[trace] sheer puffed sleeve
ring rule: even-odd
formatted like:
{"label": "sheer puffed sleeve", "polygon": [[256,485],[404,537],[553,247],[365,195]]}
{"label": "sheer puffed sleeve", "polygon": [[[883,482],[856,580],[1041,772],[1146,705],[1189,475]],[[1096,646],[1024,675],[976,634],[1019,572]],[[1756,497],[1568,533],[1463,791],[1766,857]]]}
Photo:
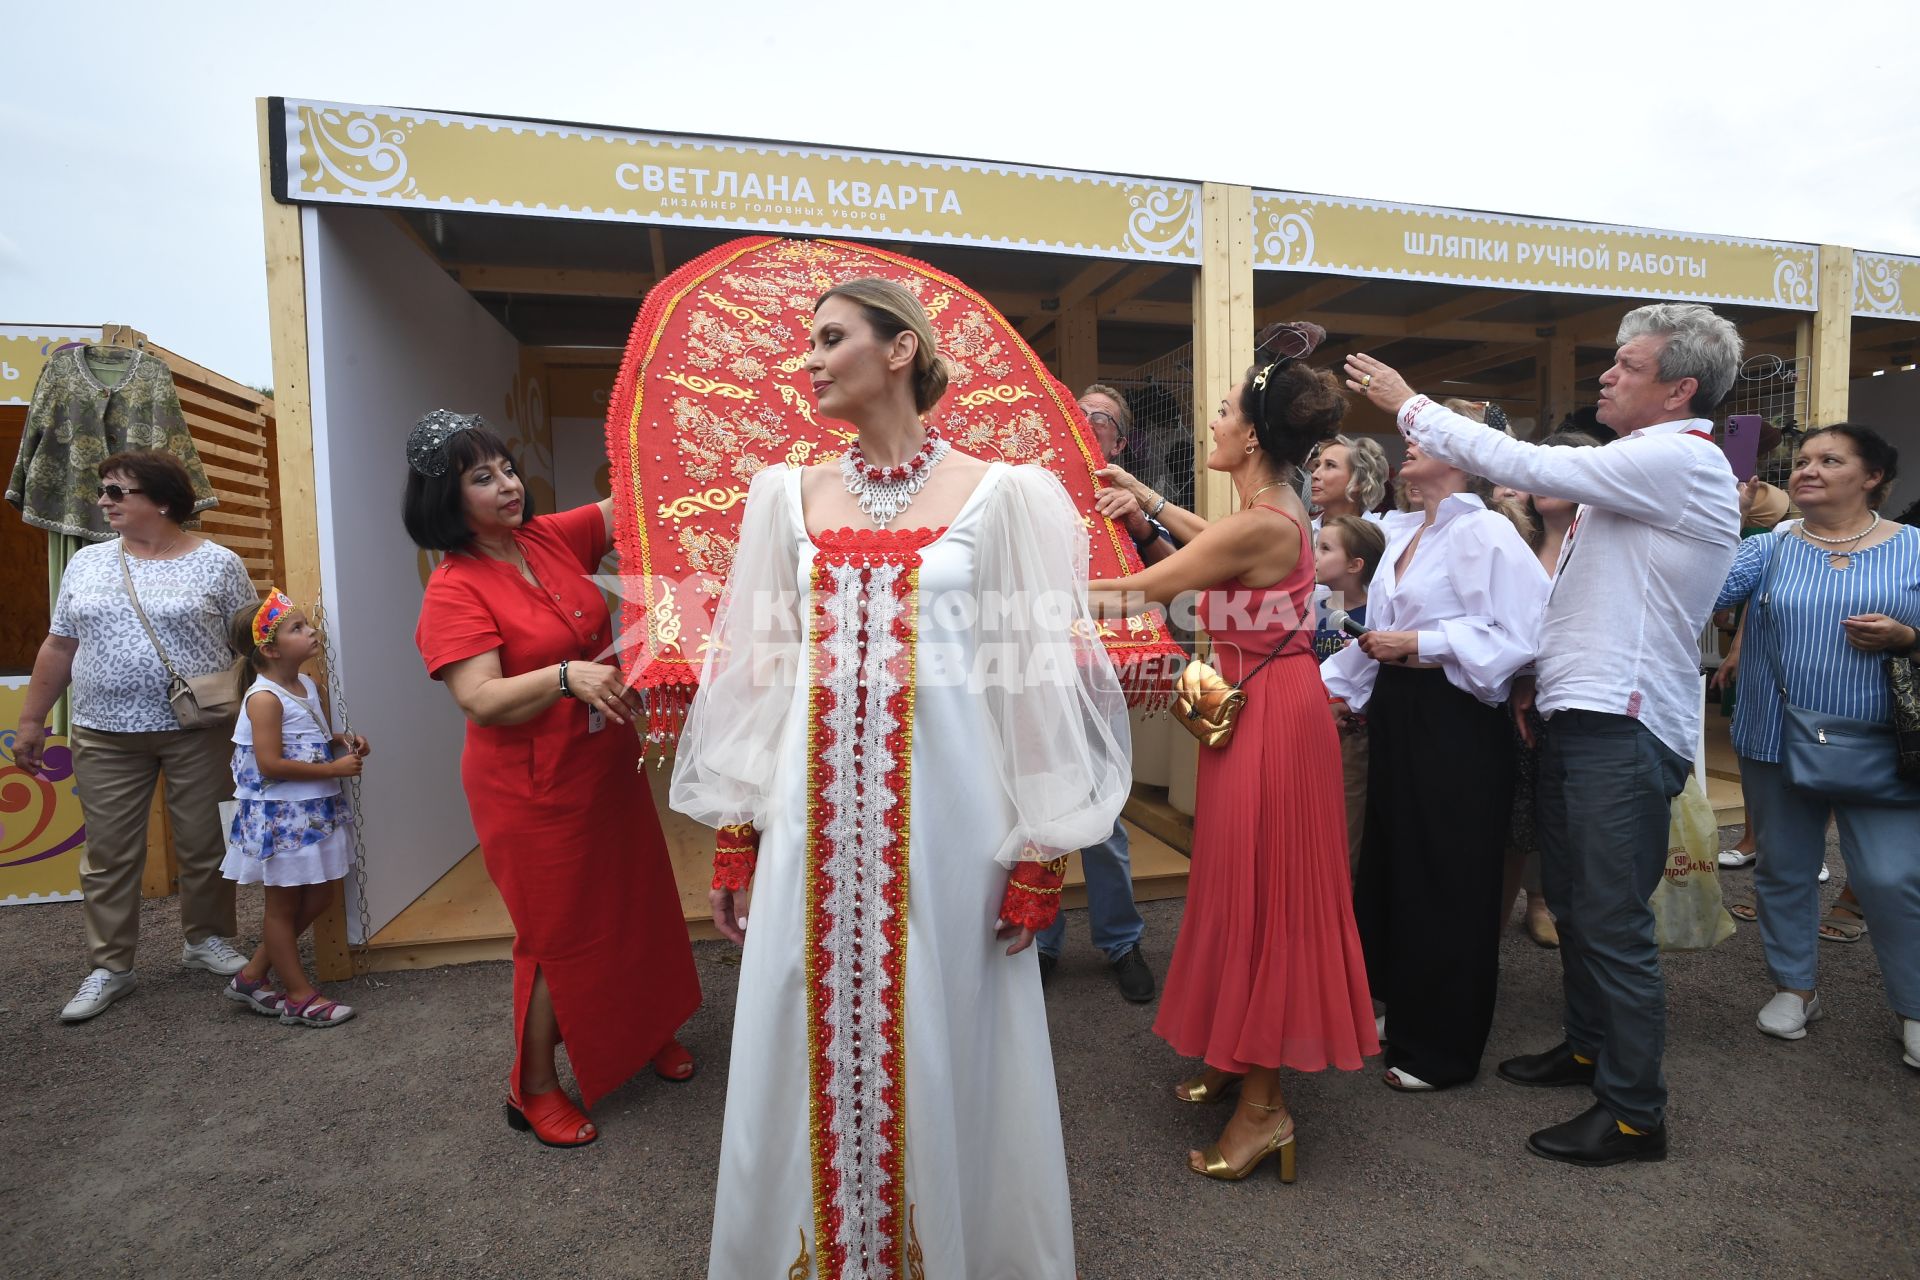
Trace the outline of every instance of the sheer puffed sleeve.
{"label": "sheer puffed sleeve", "polygon": [[1087,607],[1089,544],[1085,526],[1060,481],[1043,467],[1028,465],[1011,468],[987,496],[977,560],[981,697],[989,722],[986,746],[1016,819],[994,854],[1003,865],[1048,860],[1108,837],[1131,788],[1130,740],[1124,696]]}
{"label": "sheer puffed sleeve", "polygon": [[802,600],[797,577],[799,552],[787,481],[789,470],[783,463],[761,470],[750,485],[732,567],[716,615],[698,689],[677,749],[668,799],[670,808],[713,828],[747,825],[761,829],[782,741],[804,668]]}

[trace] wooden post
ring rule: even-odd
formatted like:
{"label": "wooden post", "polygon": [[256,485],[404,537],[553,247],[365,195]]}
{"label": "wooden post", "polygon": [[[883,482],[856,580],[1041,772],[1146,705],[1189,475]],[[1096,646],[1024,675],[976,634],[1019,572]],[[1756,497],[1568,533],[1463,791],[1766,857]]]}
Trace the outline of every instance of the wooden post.
{"label": "wooden post", "polygon": [[1099,361],[1098,348],[1098,314],[1096,300],[1088,298],[1067,309],[1056,324],[1059,341],[1058,362],[1061,380],[1072,394],[1078,396],[1090,384],[1098,380]]}
{"label": "wooden post", "polygon": [[1851,370],[1851,336],[1854,290],[1854,250],[1838,246],[1821,246],[1819,264],[1818,308],[1813,317],[1810,350],[1810,394],[1808,407],[1811,426],[1824,426],[1847,419]]}
{"label": "wooden post", "polygon": [[[322,600],[307,337],[304,261],[300,210],[272,198],[267,100],[257,99],[257,123],[278,448],[276,452],[278,511],[286,562],[286,589],[296,601]],[[353,975],[344,902],[339,902],[319,918],[313,927],[316,975],[324,980],[338,980]],[[326,686],[324,676],[317,673],[317,683]]]}
{"label": "wooden post", "polygon": [[1205,459],[1210,449],[1209,425],[1218,401],[1236,387],[1252,358],[1254,337],[1251,188],[1206,182],[1202,189],[1201,264],[1194,283],[1194,399],[1192,428],[1195,442],[1195,504],[1198,514],[1215,519],[1231,512],[1234,496],[1227,476],[1206,470]]}
{"label": "wooden post", "polygon": [[1572,335],[1557,332],[1540,344],[1537,360],[1539,379],[1537,399],[1538,411],[1535,438],[1541,438],[1558,428],[1559,424],[1575,407],[1575,341]]}
{"label": "wooden post", "polygon": [[[1193,287],[1193,419],[1196,512],[1213,520],[1231,513],[1236,499],[1228,476],[1207,470],[1204,462],[1210,450],[1210,424],[1218,402],[1238,385],[1253,355],[1254,333],[1251,188],[1206,182],[1202,189],[1201,263]],[[1177,811],[1191,815],[1194,808],[1198,754],[1196,742],[1187,734],[1172,732],[1169,724],[1168,803]]]}

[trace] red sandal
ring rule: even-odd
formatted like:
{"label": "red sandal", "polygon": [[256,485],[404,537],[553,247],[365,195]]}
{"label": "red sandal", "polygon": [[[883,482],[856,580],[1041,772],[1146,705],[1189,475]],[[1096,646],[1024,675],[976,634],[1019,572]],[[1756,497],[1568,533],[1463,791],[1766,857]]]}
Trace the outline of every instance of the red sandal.
{"label": "red sandal", "polygon": [[[543,1093],[530,1095],[523,1101],[516,1096],[517,1090],[511,1091],[505,1109],[507,1124],[516,1131],[531,1131],[539,1142],[548,1147],[565,1149],[591,1145],[599,1136],[589,1119],[559,1087]],[[591,1128],[590,1134],[582,1139],[579,1135],[582,1126]]]}
{"label": "red sandal", "polygon": [[674,1038],[670,1038],[666,1044],[651,1060],[652,1068],[660,1078],[674,1083],[686,1082],[692,1078],[696,1070],[696,1063],[689,1051]]}

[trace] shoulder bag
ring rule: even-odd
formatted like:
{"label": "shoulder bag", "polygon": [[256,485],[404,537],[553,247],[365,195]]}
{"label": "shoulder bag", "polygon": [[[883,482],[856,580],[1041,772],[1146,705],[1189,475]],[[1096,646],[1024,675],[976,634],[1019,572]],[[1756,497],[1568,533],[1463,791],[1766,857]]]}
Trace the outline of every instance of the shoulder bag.
{"label": "shoulder bag", "polygon": [[[1785,634],[1773,616],[1768,588],[1779,543],[1775,542],[1770,550],[1756,595],[1762,616],[1771,632],[1772,679],[1781,701],[1780,763],[1789,784],[1840,803],[1889,807],[1920,807],[1920,786],[1901,776],[1901,757],[1894,725],[1809,710],[1794,703],[1784,683],[1779,657]],[[1789,525],[1773,535],[1777,538],[1791,537]]]}
{"label": "shoulder bag", "polygon": [[176,719],[183,729],[214,728],[232,724],[240,709],[240,685],[235,665],[216,673],[188,678],[178,673],[140,603],[133,581],[123,543],[116,542],[124,587],[134,609],[168,676],[167,699]]}
{"label": "shoulder bag", "polygon": [[1195,658],[1187,663],[1177,679],[1172,708],[1174,719],[1204,746],[1223,749],[1231,740],[1240,714],[1246,703],[1245,683],[1282,653],[1303,633],[1311,646],[1311,631],[1295,630],[1237,683],[1229,684],[1210,663]]}

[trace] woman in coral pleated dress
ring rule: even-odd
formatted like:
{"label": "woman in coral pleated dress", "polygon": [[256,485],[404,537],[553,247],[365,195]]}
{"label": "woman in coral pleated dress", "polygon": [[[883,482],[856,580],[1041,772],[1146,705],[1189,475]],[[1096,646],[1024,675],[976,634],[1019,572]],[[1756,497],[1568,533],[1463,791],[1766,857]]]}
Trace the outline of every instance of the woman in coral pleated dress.
{"label": "woman in coral pleated dress", "polygon": [[672,779],[671,807],[721,831],[712,901],[719,930],[744,945],[709,1269],[711,1277],[1073,1277],[1075,1273],[1067,1177],[1044,1004],[1032,939],[1057,911],[1063,854],[1108,835],[1130,787],[1124,699],[1084,608],[1089,538],[1062,485],[1049,471],[963,456],[922,422],[948,381],[926,313],[910,290],[888,281],[856,280],[829,291],[816,306],[807,361],[821,417],[852,423],[859,440],[842,461],[805,468],[771,465],[752,479],[736,556]]}
{"label": "woman in coral pleated dress", "polygon": [[1192,861],[1186,907],[1154,1029],[1179,1053],[1204,1060],[1204,1071],[1175,1087],[1175,1097],[1194,1104],[1221,1102],[1237,1082],[1239,1103],[1214,1145],[1188,1153],[1189,1168],[1211,1178],[1237,1180],[1277,1153],[1283,1180],[1292,1181],[1296,1146],[1294,1122],[1282,1096],[1279,1070],[1359,1069],[1379,1048],[1350,894],[1340,748],[1312,651],[1314,570],[1307,513],[1296,492],[1299,470],[1314,445],[1334,436],[1347,402],[1335,376],[1284,357],[1255,367],[1220,405],[1207,466],[1230,476],[1241,507],[1138,575],[1093,584],[1095,611],[1110,616],[1200,592],[1198,618],[1214,644],[1213,663],[1227,682],[1242,682],[1247,701],[1226,747],[1200,750]]}

